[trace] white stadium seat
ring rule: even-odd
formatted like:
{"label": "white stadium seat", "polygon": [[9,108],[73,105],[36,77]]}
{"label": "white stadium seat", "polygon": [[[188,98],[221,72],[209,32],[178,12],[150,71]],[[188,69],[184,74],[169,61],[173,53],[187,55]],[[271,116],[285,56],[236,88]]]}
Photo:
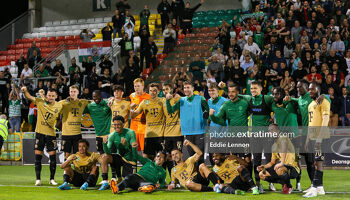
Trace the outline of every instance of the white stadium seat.
{"label": "white stadium seat", "polygon": [[103,22],[110,22],[111,21],[111,17],[104,17],[103,20]]}
{"label": "white stadium seat", "polygon": [[36,33],[40,32],[39,28],[38,27],[34,27],[36,28],[33,28],[33,32]]}
{"label": "white stadium seat", "polygon": [[103,18],[95,18],[94,22],[96,23],[100,23],[103,22]]}
{"label": "white stadium seat", "polygon": [[86,20],[86,23],[94,23],[95,21],[95,19],[94,18],[90,18]]}
{"label": "white stadium seat", "polygon": [[80,30],[80,25],[72,25],[71,28],[73,31],[76,30]]}
{"label": "white stadium seat", "polygon": [[86,23],[86,19],[79,19],[78,22],[78,24],[82,24]]}
{"label": "white stadium seat", "polygon": [[73,35],[79,35],[81,31],[82,30],[74,30],[73,33]]}
{"label": "white stadium seat", "polygon": [[53,21],[52,24],[54,26],[60,26],[60,21]]}
{"label": "white stadium seat", "polygon": [[47,32],[47,28],[49,27],[40,27],[39,30],[39,32]]}
{"label": "white stadium seat", "polygon": [[62,20],[61,23],[61,25],[69,25],[69,20]]}
{"label": "white stadium seat", "polygon": [[55,31],[55,27],[49,26],[51,27],[46,27],[46,32],[51,32]]}
{"label": "white stadium seat", "polygon": [[97,23],[97,28],[100,28],[98,29],[105,27],[106,25],[106,23],[99,23],[98,25]]}
{"label": "white stadium seat", "polygon": [[52,26],[53,25],[52,21],[47,21],[46,23],[45,21],[45,26]]}
{"label": "white stadium seat", "polygon": [[96,24],[89,24],[88,27],[88,29],[91,29],[89,30],[97,28]]}
{"label": "white stadium seat", "polygon": [[65,30],[63,34],[66,36],[73,35],[73,31],[67,30],[66,32]]}
{"label": "white stadium seat", "polygon": [[29,38],[31,34],[32,33],[25,33],[24,35],[23,33],[23,38]]}
{"label": "white stadium seat", "polygon": [[47,37],[55,37],[56,36],[56,32],[47,32]]}

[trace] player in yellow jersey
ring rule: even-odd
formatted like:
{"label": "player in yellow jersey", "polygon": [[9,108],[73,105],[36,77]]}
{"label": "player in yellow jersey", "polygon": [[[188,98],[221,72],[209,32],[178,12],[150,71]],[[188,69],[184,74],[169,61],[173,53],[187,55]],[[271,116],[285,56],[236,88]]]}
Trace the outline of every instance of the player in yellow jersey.
{"label": "player in yellow jersey", "polygon": [[[131,129],[135,132],[138,145],[138,149],[139,151],[143,151],[144,150],[144,146],[145,128],[146,127],[144,113],[141,113],[133,119],[131,119],[130,128]],[[144,83],[143,79],[139,78],[138,78],[134,80],[134,88],[135,92],[131,94],[130,94],[129,98],[130,96],[131,105],[136,105],[136,109],[138,105],[139,106],[142,101],[146,99],[148,100],[150,99],[150,95],[143,91],[144,89]]]}
{"label": "player in yellow jersey", "polygon": [[316,100],[320,95],[320,86],[314,82],[309,85],[309,91],[310,97],[314,100],[308,105],[309,120],[309,124],[308,131],[305,148],[306,151],[313,152],[315,153],[314,163],[315,169],[314,177],[312,182],[312,186],[306,193],[303,197],[314,197],[318,195],[326,195],[323,187],[323,164],[325,153],[326,148],[329,146],[328,143],[330,136],[330,132],[328,126],[329,121],[330,117],[330,105],[329,101],[324,101],[323,100],[321,104],[317,104]]}
{"label": "player in yellow jersey", "polygon": [[165,103],[165,98],[158,98],[159,88],[158,84],[152,83],[149,87],[149,93],[151,97],[149,100],[143,100],[136,110],[134,110],[135,104],[131,105],[131,117],[132,119],[141,114],[142,112],[145,113],[146,120],[145,139],[144,155],[151,159],[153,159],[157,152],[163,151],[163,147],[164,139],[163,137],[165,125],[165,120],[163,108],[163,104]]}
{"label": "player in yellow jersey", "polygon": [[[164,140],[164,149],[166,153],[167,157],[167,159],[165,163],[165,165],[168,169],[170,175],[171,174],[171,170],[174,165],[174,163],[171,158],[171,152],[173,149],[177,149],[181,151],[182,151],[183,137],[181,133],[180,115],[179,110],[178,110],[171,114],[169,114],[166,107],[166,103],[163,104],[163,108],[165,119]],[[172,94],[173,89],[171,85],[171,84],[166,83],[165,85],[164,83],[162,90],[165,96],[168,94]],[[173,105],[181,98],[178,94],[176,97],[170,100],[170,104]]]}
{"label": "player in yellow jersey", "polygon": [[189,146],[194,150],[195,154],[184,161],[182,152],[175,148],[171,153],[172,155],[172,159],[176,162],[176,166],[172,167],[171,180],[171,184],[167,186],[169,190],[176,188],[177,181],[183,186],[192,191],[203,192],[209,191],[213,191],[213,188],[208,186],[209,184],[209,180],[214,184],[219,183],[220,179],[217,175],[208,168],[204,163],[200,164],[198,169],[196,169],[195,165],[201,157],[203,153],[198,147],[188,140],[184,140],[184,146]]}
{"label": "player in yellow jersey", "polygon": [[40,187],[41,183],[41,170],[42,166],[41,162],[44,148],[46,148],[49,154],[50,166],[50,184],[57,185],[57,184],[54,180],[56,169],[56,155],[57,145],[55,129],[56,120],[62,108],[62,104],[54,100],[57,98],[57,93],[54,89],[49,89],[46,96],[46,99],[40,98],[36,98],[30,95],[26,87],[22,87],[22,92],[26,98],[32,101],[37,107],[37,119],[35,139],[36,139],[34,150],[35,152],[35,163],[36,181],[35,185]]}
{"label": "player in yellow jersey", "polygon": [[241,159],[241,158],[231,154],[225,158],[225,155],[220,153],[213,153],[213,160],[214,166],[212,170],[214,172],[219,176],[221,184],[216,184],[213,189],[218,193],[222,192],[229,194],[244,194],[243,191],[247,191],[251,189],[253,191],[253,195],[258,195],[259,193],[258,187],[255,184],[250,173],[247,168],[248,164],[245,160]]}
{"label": "player in yellow jersey", "polygon": [[82,115],[85,108],[89,101],[84,99],[78,99],[79,92],[79,88],[76,84],[69,87],[69,97],[65,100],[60,101],[63,107],[61,111],[62,119],[62,148],[61,150],[65,152],[65,158],[69,158],[68,157],[72,151],[74,153],[78,151],[78,141],[82,138],[81,129],[81,125]]}
{"label": "player in yellow jersey", "polygon": [[[88,140],[83,139],[78,140],[78,152],[69,156],[65,162],[61,164],[60,168],[64,169],[64,183],[58,188],[61,190],[68,190],[72,188],[68,184],[71,183],[76,187],[80,187],[81,190],[87,190],[87,187],[95,187],[97,182],[99,173],[99,169],[96,165],[97,161],[101,163],[101,158],[99,154],[94,152],[88,152],[89,144]],[[72,169],[71,164],[74,166],[74,170]]]}
{"label": "player in yellow jersey", "polygon": [[[129,123],[130,105],[130,101],[124,100],[123,97],[124,93],[124,89],[123,86],[119,85],[115,85],[113,88],[114,93],[114,97],[112,97],[109,101],[108,105],[110,106],[112,113],[112,119],[118,115],[123,116],[125,121],[124,128],[129,128]],[[114,130],[113,126],[111,126],[110,131],[110,133],[114,132]],[[113,124],[113,121],[111,121],[111,124]]]}
{"label": "player in yellow jersey", "polygon": [[294,179],[298,177],[300,173],[300,169],[299,167],[297,155],[295,152],[294,146],[289,138],[280,136],[280,132],[279,128],[277,124],[270,124],[269,127],[269,132],[275,133],[279,136],[275,141],[275,142],[272,146],[272,157],[270,162],[265,165],[261,165],[256,168],[259,173],[259,177],[263,180],[267,181],[271,183],[280,183],[283,185],[282,192],[284,194],[290,194],[293,189],[289,179]]}

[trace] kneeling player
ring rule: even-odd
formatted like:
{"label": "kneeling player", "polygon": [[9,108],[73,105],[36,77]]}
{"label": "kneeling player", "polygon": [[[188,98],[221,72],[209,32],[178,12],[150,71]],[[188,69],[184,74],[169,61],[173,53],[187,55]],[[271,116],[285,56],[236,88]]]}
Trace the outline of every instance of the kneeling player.
{"label": "kneeling player", "polygon": [[[113,125],[115,131],[108,136],[103,138],[103,150],[107,154],[103,156],[101,165],[102,177],[103,178],[102,185],[99,190],[104,190],[109,189],[108,176],[108,163],[115,167],[120,169],[123,165],[123,177],[136,172],[136,159],[133,154],[137,154],[137,145],[134,149],[132,146],[133,143],[137,144],[136,141],[136,137],[134,131],[130,129],[124,127],[124,117],[118,115],[113,118]],[[116,154],[110,154],[114,146],[116,150]],[[121,182],[121,178],[118,177],[118,183]]]}
{"label": "kneeling player", "polygon": [[[155,188],[164,188],[166,176],[166,172],[162,166],[165,161],[165,154],[161,152],[157,153],[154,161],[143,157],[137,153],[134,152],[134,157],[144,166],[137,173],[126,176],[122,182],[117,185],[117,183],[115,180],[111,180],[111,188],[113,193],[115,194],[127,188],[131,188],[131,189],[149,193],[155,190]],[[137,144],[135,141],[133,144],[133,148],[137,148]]]}
{"label": "kneeling player", "polygon": [[[289,179],[295,179],[300,173],[300,169],[298,164],[298,160],[292,143],[288,137],[279,137],[275,142],[272,147],[272,157],[270,162],[265,165],[258,166],[257,169],[260,178],[271,183],[280,183],[283,185],[282,194],[290,194],[293,189]],[[271,124],[269,127],[269,131],[275,133],[279,134],[279,127],[275,124]]]}
{"label": "kneeling player", "polygon": [[251,175],[246,167],[248,164],[242,159],[232,154],[225,158],[224,154],[218,153],[213,153],[213,161],[215,164],[213,170],[220,178],[224,184],[218,184],[214,186],[214,191],[219,192],[230,194],[245,194],[241,190],[245,191],[252,190],[254,195],[258,195],[259,191],[254,182]]}
{"label": "kneeling player", "polygon": [[[89,143],[86,139],[81,139],[78,143],[78,149],[79,151],[75,154],[70,155],[64,163],[60,167],[64,170],[65,174],[63,175],[64,179],[64,183],[58,188],[61,190],[67,190],[71,189],[69,183],[73,184],[75,187],[79,187],[83,190],[87,190],[87,187],[92,187],[96,186],[96,183],[98,179],[99,170],[95,163],[100,162],[100,155],[94,152],[88,152]],[[74,166],[74,171],[71,167],[72,162]]]}
{"label": "kneeling player", "polygon": [[171,152],[172,156],[172,159],[176,162],[176,166],[172,168],[171,179],[171,183],[168,187],[169,191],[170,190],[176,187],[175,183],[178,179],[181,185],[192,191],[203,192],[213,191],[213,188],[208,186],[209,184],[209,180],[214,184],[220,182],[220,178],[213,172],[203,163],[199,165],[199,169],[197,170],[195,169],[195,165],[202,156],[202,151],[195,145],[186,139],[184,142],[184,146],[190,146],[196,153],[185,161],[183,160],[183,156],[181,150],[175,149]]}

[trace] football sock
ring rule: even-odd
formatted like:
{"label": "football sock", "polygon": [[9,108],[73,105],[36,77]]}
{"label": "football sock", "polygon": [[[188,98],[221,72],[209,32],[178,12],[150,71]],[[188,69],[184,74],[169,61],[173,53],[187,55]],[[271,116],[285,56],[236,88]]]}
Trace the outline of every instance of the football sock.
{"label": "football sock", "polygon": [[42,155],[40,155],[36,154],[35,157],[35,165],[36,179],[39,180],[42,178],[40,177],[41,175],[42,164],[41,163]]}

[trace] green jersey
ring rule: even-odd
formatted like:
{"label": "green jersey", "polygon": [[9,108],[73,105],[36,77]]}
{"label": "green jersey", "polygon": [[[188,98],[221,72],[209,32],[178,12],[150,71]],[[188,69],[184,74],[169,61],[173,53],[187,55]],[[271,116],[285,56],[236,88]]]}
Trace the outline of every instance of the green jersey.
{"label": "green jersey", "polygon": [[264,49],[264,33],[260,32],[260,33],[255,32],[253,36],[254,42],[258,45],[260,49]]}
{"label": "green jersey", "polygon": [[165,184],[166,176],[166,172],[162,166],[158,166],[155,162],[147,158],[145,158],[140,155],[136,152],[137,153],[134,153],[135,158],[143,165],[142,168],[136,173],[139,175],[147,182],[152,182],[150,183],[156,184],[158,181],[160,185],[160,188],[164,188]]}
{"label": "green jersey", "polygon": [[[109,135],[107,145],[105,142],[103,145],[103,149],[106,154],[110,154],[114,146],[116,150],[116,153],[121,155],[123,157],[129,161],[136,161],[136,158],[133,157],[133,153],[135,150],[137,154],[137,148],[132,148],[132,143],[136,142],[136,138],[135,133],[133,130],[126,128],[125,127],[121,133],[114,132]],[[126,142],[126,146],[121,143],[121,138],[125,138]]]}
{"label": "green jersey", "polygon": [[225,102],[220,108],[217,114],[215,115],[210,116],[210,120],[211,120],[215,123],[222,125],[225,125],[227,120],[230,127],[231,126],[247,126],[248,124],[248,110],[249,106],[248,102],[244,99],[239,97],[235,102],[234,102],[230,100]]}
{"label": "green jersey", "polygon": [[252,114],[251,117],[251,123],[248,123],[252,126],[268,126],[270,125],[270,121],[271,115],[270,117],[271,108],[273,101],[273,97],[271,96],[259,94],[261,95],[254,97],[255,96],[245,95],[239,95],[239,96],[244,98],[248,103],[249,101],[250,110]]}
{"label": "green jersey", "polygon": [[297,116],[296,105],[289,101],[290,102],[284,102],[280,105],[278,105],[274,102],[272,105],[272,110],[274,113],[276,122],[279,127],[288,127],[289,130],[287,131],[292,131],[294,132],[294,136],[298,136],[299,135],[298,126]]}
{"label": "green jersey", "polygon": [[98,104],[97,104],[94,102],[91,103],[87,105],[84,112],[86,112],[90,113],[94,125],[96,136],[101,136],[108,135],[110,132],[111,118],[111,111],[106,101],[104,100],[103,100]]}

